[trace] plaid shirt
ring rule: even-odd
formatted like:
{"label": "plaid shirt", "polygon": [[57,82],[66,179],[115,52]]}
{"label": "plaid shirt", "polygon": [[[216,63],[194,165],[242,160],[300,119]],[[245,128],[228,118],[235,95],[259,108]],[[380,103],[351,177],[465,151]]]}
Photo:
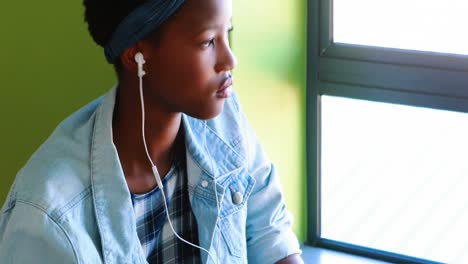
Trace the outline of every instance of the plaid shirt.
{"label": "plaid shirt", "polygon": [[[196,264],[200,263],[200,254],[199,249],[193,247],[179,240],[173,233],[168,223],[166,214],[160,189],[158,187],[145,194],[132,194],[132,200],[137,221],[137,233],[143,249],[149,263],[191,263]],[[185,169],[185,162],[175,162],[171,169],[162,181],[164,186],[164,191],[168,205],[169,214],[175,231],[184,239],[194,244],[198,245],[198,241],[197,224],[191,209],[187,188],[187,175]]]}

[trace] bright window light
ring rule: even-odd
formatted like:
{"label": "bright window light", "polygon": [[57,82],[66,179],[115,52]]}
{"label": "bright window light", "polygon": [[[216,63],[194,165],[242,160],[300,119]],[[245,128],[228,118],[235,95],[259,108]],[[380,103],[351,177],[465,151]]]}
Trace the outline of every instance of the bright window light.
{"label": "bright window light", "polygon": [[455,112],[327,96],[322,96],[321,155],[321,237],[353,244],[441,262],[456,263],[468,263],[468,114]]}
{"label": "bright window light", "polygon": [[462,0],[347,0],[333,0],[333,34],[334,42],[404,49],[468,55],[468,36],[466,29],[468,22],[468,0]]}

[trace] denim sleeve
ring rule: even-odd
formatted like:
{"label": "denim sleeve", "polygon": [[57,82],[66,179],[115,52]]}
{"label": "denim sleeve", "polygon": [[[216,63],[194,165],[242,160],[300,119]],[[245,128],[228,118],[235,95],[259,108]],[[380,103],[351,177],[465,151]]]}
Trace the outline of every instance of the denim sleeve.
{"label": "denim sleeve", "polygon": [[244,134],[244,148],[248,162],[249,174],[257,181],[248,201],[247,208],[247,224],[246,228],[248,263],[274,263],[292,254],[301,253],[300,247],[297,239],[292,230],[292,216],[287,209],[281,189],[277,172],[274,165],[270,163],[263,150],[259,141],[244,115],[240,112],[241,129]]}
{"label": "denim sleeve", "polygon": [[0,216],[0,259],[2,263],[48,263],[52,264],[59,263],[78,263],[78,262],[71,244],[63,230],[51,218],[35,205],[17,201],[13,208],[4,208]]}

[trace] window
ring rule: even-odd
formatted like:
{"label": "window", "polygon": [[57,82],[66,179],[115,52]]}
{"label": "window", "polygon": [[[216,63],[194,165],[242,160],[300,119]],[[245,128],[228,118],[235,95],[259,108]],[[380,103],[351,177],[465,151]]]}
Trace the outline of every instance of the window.
{"label": "window", "polygon": [[397,263],[468,263],[468,245],[464,242],[468,229],[468,197],[465,193],[468,188],[468,97],[468,41],[463,27],[468,24],[466,1],[448,0],[442,5],[432,0],[391,1],[387,0],[310,0],[309,4],[308,101],[308,183],[309,207],[308,242],[314,245]]}
{"label": "window", "polygon": [[338,43],[346,43],[373,46],[417,50],[459,54],[468,54],[468,35],[464,33],[468,24],[468,2],[464,0],[445,0],[442,5],[440,1],[433,0],[334,0],[333,5],[333,40]]}

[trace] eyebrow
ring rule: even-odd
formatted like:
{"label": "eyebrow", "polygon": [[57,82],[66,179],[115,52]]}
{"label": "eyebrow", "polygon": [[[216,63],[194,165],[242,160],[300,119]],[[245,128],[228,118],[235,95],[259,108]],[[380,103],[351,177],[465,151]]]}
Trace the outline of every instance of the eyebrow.
{"label": "eyebrow", "polygon": [[[202,33],[209,30],[210,30],[221,27],[219,26],[221,25],[215,24],[208,25],[210,24],[207,25],[202,28],[203,29],[196,31],[198,32],[194,34],[194,36],[198,36]],[[228,29],[228,33],[232,32],[234,29],[234,25],[233,27],[232,22],[230,19],[230,25]]]}

